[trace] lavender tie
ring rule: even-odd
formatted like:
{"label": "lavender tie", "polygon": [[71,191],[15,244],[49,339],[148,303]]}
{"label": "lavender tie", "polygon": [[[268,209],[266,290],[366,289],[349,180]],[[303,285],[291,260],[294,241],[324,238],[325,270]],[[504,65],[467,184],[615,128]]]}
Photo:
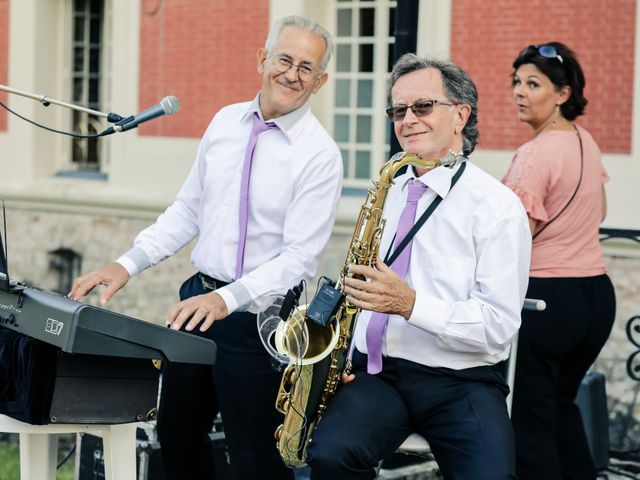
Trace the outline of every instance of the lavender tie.
{"label": "lavender tie", "polygon": [[[371,317],[368,324],[366,334],[366,338],[368,354],[368,362],[367,371],[371,374],[378,374],[382,369],[382,338],[390,315],[384,313],[374,312]],[[408,185],[408,193],[406,205],[400,217],[398,225],[393,248],[395,250],[405,237],[414,224],[416,214],[417,202],[427,188],[424,184],[414,179],[410,179]],[[403,279],[407,274],[413,240],[411,240],[390,267]]]}
{"label": "lavender tie", "polygon": [[278,128],[275,124],[270,122],[266,123],[260,119],[257,113],[254,113],[253,120],[253,126],[245,154],[241,182],[239,216],[239,235],[236,262],[236,279],[241,278],[243,271],[244,255],[246,239],[248,215],[249,189],[249,182],[250,178],[253,154],[257,140],[259,134],[269,129]]}

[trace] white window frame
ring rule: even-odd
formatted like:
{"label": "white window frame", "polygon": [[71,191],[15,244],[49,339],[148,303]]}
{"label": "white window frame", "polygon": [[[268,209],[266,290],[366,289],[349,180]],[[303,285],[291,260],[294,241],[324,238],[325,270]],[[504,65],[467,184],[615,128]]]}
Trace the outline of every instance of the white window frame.
{"label": "white window frame", "polygon": [[[112,60],[112,48],[113,38],[112,34],[113,24],[113,9],[112,0],[104,0],[103,19],[100,60],[100,70],[101,74],[100,85],[100,101],[101,111],[105,111],[105,106],[110,104]],[[65,40],[62,44],[63,48],[61,52],[64,67],[63,72],[64,84],[63,95],[69,103],[73,103],[73,43],[74,25],[73,20],[74,0],[65,0],[64,5],[63,37]],[[73,162],[72,142],[70,137],[64,137],[70,141],[62,141],[62,155],[59,165],[58,172],[74,172],[79,170],[77,163]],[[95,173],[108,174],[109,142],[101,141],[99,145],[98,163]],[[62,124],[69,126],[69,131],[73,128],[72,124],[73,112],[69,109],[65,114],[66,121]],[[104,119],[99,119],[102,126],[106,128]],[[78,106],[89,108],[89,105],[79,104]]]}
{"label": "white window frame", "polygon": [[[333,0],[330,5],[332,30],[337,33],[334,38],[337,46],[347,44],[352,45],[351,68],[349,72],[337,72],[337,58],[332,62],[334,70],[332,76],[335,82],[343,79],[351,81],[350,90],[350,107],[339,107],[335,106],[336,96],[332,96],[331,128],[335,138],[335,115],[349,115],[349,141],[338,143],[341,149],[349,154],[345,160],[344,186],[352,188],[366,188],[370,186],[370,179],[355,178],[356,158],[356,151],[370,152],[369,167],[370,176],[374,177],[379,169],[389,158],[389,122],[384,112],[387,106],[387,84],[389,76],[387,69],[388,64],[389,46],[395,43],[395,38],[389,35],[389,18],[390,9],[396,7],[397,2],[389,0],[355,1],[343,1]],[[375,8],[375,36],[357,37],[359,16],[357,14],[359,8]],[[358,44],[374,44],[373,72],[358,72],[359,52]],[[357,107],[357,81],[364,79],[373,79],[371,107]],[[372,126],[371,141],[367,143],[356,143],[357,121],[358,115],[367,115],[371,117]],[[352,36],[337,36],[338,9],[351,8],[353,12],[351,30]]]}

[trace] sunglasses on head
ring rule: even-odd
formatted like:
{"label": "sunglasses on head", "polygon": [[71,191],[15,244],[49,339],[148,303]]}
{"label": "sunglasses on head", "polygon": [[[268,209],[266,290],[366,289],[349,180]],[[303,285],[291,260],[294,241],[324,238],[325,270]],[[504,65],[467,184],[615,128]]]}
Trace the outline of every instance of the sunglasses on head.
{"label": "sunglasses on head", "polygon": [[435,105],[455,106],[460,104],[457,102],[449,102],[437,100],[421,100],[411,105],[405,106],[389,107],[386,111],[387,115],[392,121],[396,122],[404,120],[407,110],[410,109],[416,117],[423,117],[431,114]]}
{"label": "sunglasses on head", "polygon": [[558,53],[556,49],[553,45],[547,44],[542,45],[532,45],[527,48],[533,48],[537,51],[539,55],[543,57],[552,59],[554,58],[558,59],[561,64],[563,64],[563,58]]}

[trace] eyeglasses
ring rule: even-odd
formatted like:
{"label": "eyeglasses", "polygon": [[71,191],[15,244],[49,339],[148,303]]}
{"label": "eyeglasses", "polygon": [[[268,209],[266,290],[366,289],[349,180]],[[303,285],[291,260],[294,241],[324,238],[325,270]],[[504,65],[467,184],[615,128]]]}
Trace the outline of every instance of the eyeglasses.
{"label": "eyeglasses", "polygon": [[547,58],[555,58],[559,60],[562,65],[563,63],[563,58],[558,53],[556,49],[553,45],[546,44],[544,45],[532,45],[528,48],[535,48],[540,56]]}
{"label": "eyeglasses", "polygon": [[414,103],[413,105],[392,107],[385,110],[391,121],[397,122],[402,121],[405,117],[407,110],[410,109],[416,117],[423,117],[431,114],[435,105],[455,106],[461,104],[457,102],[447,102],[439,100],[424,100]]}
{"label": "eyeglasses", "polygon": [[293,63],[291,59],[286,55],[280,54],[272,57],[273,59],[273,65],[276,71],[280,73],[286,73],[293,67],[297,69],[298,78],[302,81],[311,81],[320,75],[320,73],[316,72],[311,66],[305,63],[297,64]]}

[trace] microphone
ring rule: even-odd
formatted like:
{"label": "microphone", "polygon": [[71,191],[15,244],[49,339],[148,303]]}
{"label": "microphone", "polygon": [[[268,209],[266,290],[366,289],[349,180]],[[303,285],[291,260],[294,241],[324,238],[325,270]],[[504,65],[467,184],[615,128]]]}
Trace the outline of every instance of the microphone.
{"label": "microphone", "polygon": [[174,96],[167,96],[161,100],[161,102],[136,115],[128,117],[101,132],[99,136],[103,136],[126,131],[138,127],[138,125],[166,114],[171,116],[180,110],[180,101]]}

